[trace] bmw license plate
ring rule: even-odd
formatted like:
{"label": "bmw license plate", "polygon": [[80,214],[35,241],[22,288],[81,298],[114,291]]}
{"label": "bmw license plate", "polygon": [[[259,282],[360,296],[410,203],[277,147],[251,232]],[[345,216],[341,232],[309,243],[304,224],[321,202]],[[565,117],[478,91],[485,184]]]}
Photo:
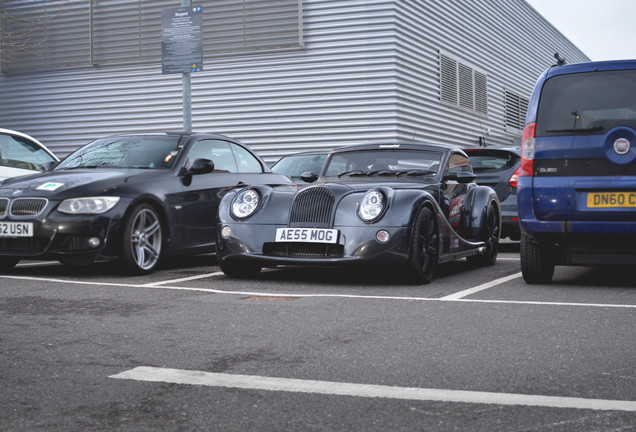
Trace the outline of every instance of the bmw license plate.
{"label": "bmw license plate", "polygon": [[590,192],[587,196],[587,208],[636,208],[636,192]]}
{"label": "bmw license plate", "polygon": [[33,237],[34,230],[33,227],[33,223],[29,222],[0,222],[0,237]]}
{"label": "bmw license plate", "polygon": [[335,244],[338,240],[338,229],[304,228],[278,228],[276,231],[276,235],[275,242],[295,242],[322,243]]}

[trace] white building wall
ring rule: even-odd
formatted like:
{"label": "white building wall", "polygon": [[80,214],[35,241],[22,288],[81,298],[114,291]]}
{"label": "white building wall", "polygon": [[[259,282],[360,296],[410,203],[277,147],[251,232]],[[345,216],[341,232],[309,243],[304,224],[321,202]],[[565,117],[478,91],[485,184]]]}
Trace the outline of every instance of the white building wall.
{"label": "white building wall", "polygon": [[[588,59],[522,0],[303,0],[302,26],[304,47],[276,51],[226,53],[204,58],[204,71],[192,74],[192,130],[221,133],[240,139],[269,160],[300,150],[323,148],[376,140],[412,139],[472,145],[490,128],[486,143],[510,143],[515,135],[505,132],[503,92],[507,88],[527,98],[538,75],[553,62],[552,53],[559,52],[572,62]],[[90,140],[107,134],[182,129],[182,75],[162,75],[160,57],[144,64],[84,66],[0,75],[0,126],[30,133],[62,156]],[[448,53],[485,73],[488,80],[488,111],[486,115],[440,103],[439,84],[439,50]],[[213,13],[214,1],[192,2],[204,6],[204,13]]]}

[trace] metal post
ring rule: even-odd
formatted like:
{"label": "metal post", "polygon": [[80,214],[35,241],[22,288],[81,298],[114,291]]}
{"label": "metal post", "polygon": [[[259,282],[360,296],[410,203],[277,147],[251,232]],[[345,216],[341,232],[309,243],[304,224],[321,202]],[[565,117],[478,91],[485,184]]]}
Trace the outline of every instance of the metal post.
{"label": "metal post", "polygon": [[[183,73],[182,83],[183,113],[183,131],[187,133],[192,132],[192,115],[191,92],[191,73]],[[187,7],[191,6],[190,0],[182,0],[182,7]]]}

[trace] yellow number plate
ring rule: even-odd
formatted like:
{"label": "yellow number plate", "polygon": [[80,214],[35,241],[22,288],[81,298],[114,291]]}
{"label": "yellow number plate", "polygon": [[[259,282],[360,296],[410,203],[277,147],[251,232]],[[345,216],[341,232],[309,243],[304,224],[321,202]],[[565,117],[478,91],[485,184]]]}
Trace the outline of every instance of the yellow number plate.
{"label": "yellow number plate", "polygon": [[595,192],[593,193],[588,193],[587,198],[587,208],[636,208],[636,192]]}

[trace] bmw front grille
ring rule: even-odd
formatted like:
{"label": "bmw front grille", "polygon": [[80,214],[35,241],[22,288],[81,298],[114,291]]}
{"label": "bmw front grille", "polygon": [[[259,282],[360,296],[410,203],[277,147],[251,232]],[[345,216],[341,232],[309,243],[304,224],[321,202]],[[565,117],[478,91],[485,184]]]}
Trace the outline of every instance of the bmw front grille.
{"label": "bmw front grille", "polygon": [[[10,206],[9,215],[17,217],[36,216],[43,211],[47,204],[48,200],[44,198],[17,198],[12,201]],[[0,204],[0,210],[2,205]]]}

